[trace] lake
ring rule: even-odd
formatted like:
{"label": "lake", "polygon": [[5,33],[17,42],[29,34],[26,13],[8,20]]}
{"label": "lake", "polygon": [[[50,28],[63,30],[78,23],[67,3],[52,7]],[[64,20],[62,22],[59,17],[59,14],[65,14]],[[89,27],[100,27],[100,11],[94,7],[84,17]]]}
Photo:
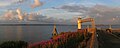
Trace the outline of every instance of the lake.
{"label": "lake", "polygon": [[[32,25],[26,26],[22,26],[18,25],[20,26],[0,26],[0,42],[11,40],[14,40],[12,41],[17,40],[22,40],[30,43],[39,42],[43,40],[47,40],[51,38],[52,36],[53,26],[51,25],[45,25],[47,26],[43,25],[45,26],[40,25],[34,26],[33,25],[31,26]],[[62,32],[75,31],[77,30],[77,25],[72,25],[74,26],[70,25],[58,25],[57,28],[58,33]],[[99,28],[109,28],[109,26],[96,26]],[[120,27],[118,24],[117,26],[115,25],[111,27],[114,28],[120,28]],[[86,28],[88,26],[83,26],[83,28]]]}

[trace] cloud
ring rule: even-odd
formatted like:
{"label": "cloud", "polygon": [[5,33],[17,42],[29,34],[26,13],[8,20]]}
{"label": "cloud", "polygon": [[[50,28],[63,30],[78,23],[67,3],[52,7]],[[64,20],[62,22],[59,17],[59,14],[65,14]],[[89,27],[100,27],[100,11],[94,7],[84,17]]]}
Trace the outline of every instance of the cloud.
{"label": "cloud", "polygon": [[60,7],[55,7],[55,9],[60,9],[70,12],[78,12],[83,14],[84,13],[88,12],[89,8],[83,5],[75,4],[75,3],[71,5],[70,4],[66,5],[58,6]]}
{"label": "cloud", "polygon": [[41,2],[38,0],[34,0],[34,4],[31,5],[31,8],[35,8],[43,5],[43,2]]}
{"label": "cloud", "polygon": [[19,7],[16,11],[18,16],[19,20],[23,20],[23,16],[21,11]]}
{"label": "cloud", "polygon": [[14,3],[23,2],[25,0],[0,0],[0,6],[3,7],[11,5]]}
{"label": "cloud", "polygon": [[47,9],[41,10],[41,13],[47,15],[45,16],[52,17],[62,19],[68,19],[74,17],[72,16],[77,16],[82,14],[78,12],[70,12],[62,10],[49,8],[50,9]]}
{"label": "cloud", "polygon": [[12,3],[22,3],[30,0],[11,0]]}
{"label": "cloud", "polygon": [[89,9],[88,15],[93,16],[96,20],[97,23],[101,23],[112,24],[120,24],[119,20],[116,20],[114,21],[111,19],[117,17],[115,16],[120,16],[119,12],[120,14],[120,8],[118,7],[112,7],[101,5],[95,5],[94,7],[90,8],[90,11]]}
{"label": "cloud", "polygon": [[12,20],[17,19],[14,17],[18,14],[13,10],[9,10],[7,11],[2,14],[1,15],[2,20],[1,18],[0,20],[2,21],[5,20],[3,21],[7,20],[11,20],[14,19]]}
{"label": "cloud", "polygon": [[0,2],[0,7],[2,7],[10,5],[12,3],[6,2]]}
{"label": "cloud", "polygon": [[28,14],[27,18],[25,19],[29,19],[26,21],[30,23],[34,23],[47,24],[52,24],[56,23],[59,24],[63,24],[64,23],[65,25],[64,20],[65,19],[53,18],[55,17],[50,17],[40,14],[38,14],[34,12],[33,14]]}
{"label": "cloud", "polygon": [[[64,20],[65,19],[53,18],[55,17],[50,17],[40,14],[38,12],[26,13],[21,11],[23,10],[18,9],[16,10],[10,10],[6,11],[3,15],[0,16],[0,23],[8,23],[6,24],[14,23],[12,24],[16,23],[20,23],[20,24],[22,23],[26,23],[30,24],[28,23],[33,24],[51,24],[56,23],[60,24],[61,22],[61,24],[65,23]],[[22,20],[20,21],[19,19],[21,18],[18,16],[22,16]],[[21,22],[21,21],[22,21],[23,22]]]}
{"label": "cloud", "polygon": [[[87,7],[83,5],[63,5],[59,7],[54,7],[54,9],[60,9],[65,10],[69,12],[79,12],[83,15],[81,16],[85,16],[85,18],[89,16],[93,18],[95,18],[97,24],[120,24],[120,21],[119,20],[120,18],[116,18],[118,16],[120,16],[120,8],[118,7],[112,7],[104,5],[100,5],[99,4],[89,7]],[[113,18],[115,18],[115,19],[114,21]]]}
{"label": "cloud", "polygon": [[[82,18],[86,18],[90,16],[90,17],[95,18],[96,23],[99,24],[120,24],[120,16],[119,18],[120,14],[120,7],[112,7],[104,5],[98,4],[97,4],[93,6],[89,6],[89,7],[84,5],[73,3],[68,3],[70,4],[66,4],[61,6],[51,8],[43,9],[39,10],[38,12],[34,12],[31,14],[26,12],[26,14],[24,13],[22,14],[27,21],[27,22],[34,23],[32,22],[41,23],[49,23],[47,24],[51,23],[55,23],[54,22],[58,23],[62,23],[65,24],[63,23],[70,24],[74,24],[78,23],[76,21],[78,16],[82,16]],[[6,21],[7,20],[18,21],[18,18],[16,10],[10,10],[6,11],[3,12],[6,12],[2,14],[4,15],[1,15],[0,21],[2,19],[3,21],[4,17]],[[39,3],[34,3],[33,5],[34,7],[32,8],[39,6],[43,5],[42,4],[42,2],[40,2],[36,1]],[[17,1],[14,0],[13,1],[9,3],[5,5],[2,6],[9,6],[8,4],[10,4]],[[20,5],[23,6],[23,5],[25,6],[27,5],[25,4],[30,5],[30,3],[28,3]],[[22,0],[21,3],[26,2],[25,0],[24,1]],[[14,7],[18,7],[20,6],[16,6]],[[40,13],[40,14],[38,13],[39,11]],[[6,2],[5,0],[4,3]],[[38,4],[40,3],[41,5]],[[17,2],[19,2],[18,0]],[[2,9],[1,10],[2,12]]]}

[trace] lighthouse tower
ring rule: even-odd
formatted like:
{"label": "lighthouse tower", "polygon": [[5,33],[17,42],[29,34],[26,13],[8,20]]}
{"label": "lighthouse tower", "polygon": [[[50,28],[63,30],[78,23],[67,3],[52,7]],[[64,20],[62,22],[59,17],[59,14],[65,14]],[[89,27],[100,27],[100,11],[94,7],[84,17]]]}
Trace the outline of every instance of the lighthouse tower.
{"label": "lighthouse tower", "polygon": [[78,17],[78,30],[82,29],[81,28],[81,22],[82,22],[80,17],[79,19]]}
{"label": "lighthouse tower", "polygon": [[112,29],[111,25],[109,25],[109,29]]}
{"label": "lighthouse tower", "polygon": [[54,36],[58,35],[56,27],[56,25],[54,25],[53,32],[52,31],[52,36]]}

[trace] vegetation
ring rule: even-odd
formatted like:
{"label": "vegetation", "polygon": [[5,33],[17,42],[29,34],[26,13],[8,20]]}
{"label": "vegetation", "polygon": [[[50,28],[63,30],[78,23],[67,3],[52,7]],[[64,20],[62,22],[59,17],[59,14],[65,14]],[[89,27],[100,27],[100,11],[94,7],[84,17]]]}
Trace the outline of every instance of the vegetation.
{"label": "vegetation", "polygon": [[[83,46],[84,44],[80,44],[86,40],[88,40],[91,35],[91,34],[88,34],[85,38],[84,34],[81,33],[85,31],[80,31],[80,32],[63,32],[58,35],[52,37],[52,39],[46,41],[42,41],[34,44],[29,44],[29,46],[28,46],[28,43],[24,41],[7,41],[0,44],[0,48],[78,48],[79,47],[79,48],[83,48],[84,46]],[[88,36],[88,37],[87,36]],[[87,38],[86,38],[87,37]]]}
{"label": "vegetation", "polygon": [[27,48],[28,43],[24,41],[5,41],[7,42],[2,42],[4,43],[0,44],[0,48]]}
{"label": "vegetation", "polygon": [[77,47],[80,43],[81,42],[84,40],[84,35],[83,35],[79,32],[66,32],[62,33],[57,36],[55,36],[51,39],[47,41],[44,41],[33,44],[30,45],[29,48],[77,48]]}

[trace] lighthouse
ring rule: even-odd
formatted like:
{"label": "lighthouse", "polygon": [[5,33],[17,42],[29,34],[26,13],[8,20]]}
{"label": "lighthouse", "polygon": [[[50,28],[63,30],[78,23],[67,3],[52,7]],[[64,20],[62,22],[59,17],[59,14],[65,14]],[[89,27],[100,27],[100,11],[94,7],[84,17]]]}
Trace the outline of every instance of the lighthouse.
{"label": "lighthouse", "polygon": [[53,32],[52,31],[52,36],[54,36],[58,35],[56,27],[56,25],[54,25]]}
{"label": "lighthouse", "polygon": [[112,29],[111,25],[109,25],[109,29]]}
{"label": "lighthouse", "polygon": [[80,17],[79,19],[78,17],[78,30],[81,29],[81,22],[82,22]]}

